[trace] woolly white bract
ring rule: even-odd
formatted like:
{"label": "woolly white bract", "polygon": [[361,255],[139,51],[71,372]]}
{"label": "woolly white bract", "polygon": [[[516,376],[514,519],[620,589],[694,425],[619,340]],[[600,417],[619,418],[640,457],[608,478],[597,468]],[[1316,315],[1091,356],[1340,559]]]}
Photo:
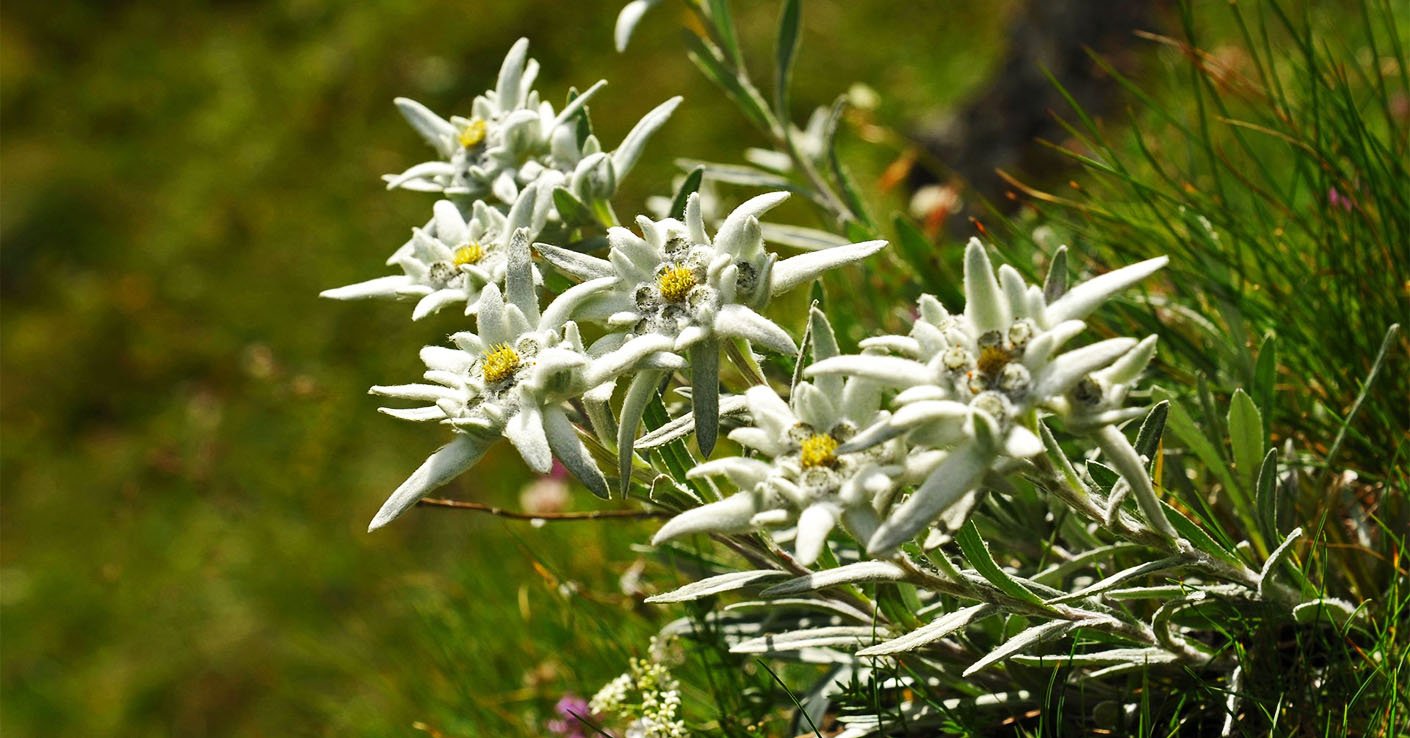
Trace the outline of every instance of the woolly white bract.
{"label": "woolly white bract", "polygon": [[1041,453],[1044,448],[1034,429],[1039,411],[1078,416],[1083,426],[1093,428],[1138,417],[1144,410],[1127,411],[1119,408],[1128,384],[1141,372],[1153,354],[1153,343],[1117,337],[1065,352],[1064,347],[1084,329],[1083,319],[1113,294],[1158,270],[1167,261],[1162,257],[1120,269],[1073,288],[1049,304],[1042,288],[1025,283],[1015,269],[1005,264],[996,273],[981,243],[973,238],[966,249],[964,282],[967,302],[962,315],[950,315],[934,297],[921,297],[918,316],[908,336],[886,336],[863,341],[861,346],[877,352],[822,360],[806,369],[809,376],[846,375],[865,378],[899,389],[895,413],[850,441],[843,450],[860,449],[904,434],[914,450],[909,468],[926,472],[923,481],[866,543],[869,553],[886,555],[923,530],[972,491],[982,476],[1004,457],[1021,459]]}

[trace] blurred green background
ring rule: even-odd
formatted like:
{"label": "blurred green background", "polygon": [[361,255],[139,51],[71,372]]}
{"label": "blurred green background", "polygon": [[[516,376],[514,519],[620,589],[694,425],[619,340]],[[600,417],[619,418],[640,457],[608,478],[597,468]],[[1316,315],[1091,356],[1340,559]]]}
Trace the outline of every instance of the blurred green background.
{"label": "blurred green background", "polygon": [[[6,3],[0,14],[0,102],[3,106],[0,355],[3,359],[0,548],[0,725],[6,735],[535,735],[559,694],[590,692],[620,671],[664,614],[638,610],[616,583],[649,528],[581,523],[539,529],[482,516],[422,509],[375,536],[362,531],[381,501],[446,435],[378,415],[368,385],[410,381],[422,371],[416,349],[464,326],[452,311],[412,326],[406,306],[320,302],[318,290],[383,274],[382,261],[429,213],[430,197],[382,190],[378,177],[424,159],[426,150],[390,104],[402,94],[449,114],[492,83],[499,60],[516,37],[527,34],[543,67],[538,87],[553,101],[604,76],[612,83],[592,105],[597,132],[610,147],[652,106],[674,93],[687,98],[618,197],[619,213],[669,188],[675,156],[731,161],[757,138],[684,58],[679,10],[668,4],[647,17],[627,55],[611,51],[611,27],[622,0],[583,2],[414,3],[293,1],[233,3]],[[795,96],[799,119],[859,79],[882,91],[881,120],[925,121],[982,83],[994,64],[1010,4],[855,3],[809,2]],[[516,455],[502,448],[446,495],[515,505],[525,477]],[[747,46],[762,65],[771,39],[777,4],[742,1],[738,10]],[[862,181],[874,181],[890,155],[883,147],[857,160]]]}

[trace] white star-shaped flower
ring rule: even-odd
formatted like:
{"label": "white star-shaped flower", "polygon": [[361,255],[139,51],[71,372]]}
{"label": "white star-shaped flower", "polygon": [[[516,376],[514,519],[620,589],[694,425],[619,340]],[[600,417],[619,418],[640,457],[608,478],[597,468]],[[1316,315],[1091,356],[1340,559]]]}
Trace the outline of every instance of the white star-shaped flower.
{"label": "white star-shaped flower", "polygon": [[[885,419],[887,413],[880,411],[881,389],[868,379],[823,376],[815,383],[799,382],[786,404],[769,386],[754,386],[746,392],[746,402],[755,424],[730,431],[729,438],[757,454],[712,460],[689,471],[688,477],[725,476],[740,491],[722,500],[683,512],[668,522],[655,536],[654,543],[700,532],[735,533],[754,527],[796,523],[795,547],[798,560],[806,566],[816,562],[828,536],[839,521],[858,541],[866,542],[880,525],[878,507],[885,505],[904,456],[899,439],[846,453],[839,450],[858,430]],[[825,318],[815,308],[812,315],[815,359],[836,354],[836,344]]]}
{"label": "white star-shaped flower", "polygon": [[443,118],[416,101],[399,97],[395,104],[413,127],[440,157],[414,166],[398,175],[387,175],[388,187],[438,192],[458,200],[494,199],[506,205],[514,202],[523,187],[542,180],[546,193],[558,186],[566,187],[583,202],[608,199],[634,166],[650,136],[669,118],[681,98],[667,100],[641,119],[614,153],[606,154],[594,135],[579,138],[577,117],[587,101],[606,84],[601,80],[556,112],[532,87],[540,66],[527,56],[528,39],[519,39],[504,59],[495,88],[473,99],[471,117]]}
{"label": "white star-shaped flower", "polygon": [[863,431],[843,448],[862,448],[903,434],[920,451],[907,468],[927,471],[918,489],[890,515],[867,546],[874,555],[888,553],[923,529],[972,490],[997,457],[1025,458],[1042,452],[1042,444],[1031,428],[1040,410],[1077,418],[1080,422],[1111,424],[1134,416],[1114,406],[1125,396],[1125,387],[1149,359],[1154,343],[1117,337],[1065,352],[1061,348],[1086,327],[1082,320],[1110,296],[1161,269],[1168,260],[1163,256],[1119,269],[1074,287],[1049,303],[1043,289],[1025,283],[1017,271],[1005,264],[996,272],[977,238],[967,246],[964,278],[967,303],[963,315],[951,316],[933,296],[921,297],[918,318],[908,336],[887,336],[864,341],[862,347],[889,353],[835,357],[809,367],[807,375],[816,377],[834,374],[864,377],[899,389],[895,413],[884,422]]}
{"label": "white star-shaped flower", "polygon": [[[583,304],[579,318],[604,322],[625,339],[652,334],[672,339],[675,351],[689,351],[692,373],[692,398],[699,446],[707,455],[713,447],[718,419],[719,339],[740,338],[775,352],[794,353],[798,350],[787,332],[759,312],[770,298],[812,280],[827,270],[863,259],[885,247],[885,240],[848,244],[783,259],[765,249],[758,217],[789,197],[784,191],[755,196],[726,216],[713,238],[705,230],[698,192],[687,199],[685,220],[637,218],[641,236],[617,226],[607,232],[611,249],[607,260],[545,244],[535,245],[546,260],[562,272],[584,280],[613,278],[613,288]],[[619,449],[625,467],[629,462],[640,414],[654,388],[654,376],[643,373],[629,389],[620,424]]]}
{"label": "white star-shaped flower", "polygon": [[464,303],[467,316],[475,313],[483,287],[492,284],[503,284],[506,273],[511,236],[522,228],[527,228],[531,239],[543,227],[543,219],[534,216],[542,199],[539,187],[531,186],[522,191],[507,215],[479,201],[473,202],[470,219],[466,219],[457,205],[449,200],[439,200],[433,207],[433,217],[426,227],[413,229],[413,237],[392,255],[386,263],[401,267],[403,274],[378,278],[322,292],[321,296],[333,299],[417,299],[412,320],[418,320],[451,304]]}
{"label": "white star-shaped flower", "polygon": [[586,350],[576,325],[567,319],[575,304],[610,285],[610,280],[597,280],[569,288],[540,313],[531,270],[526,232],[519,232],[510,249],[504,294],[494,283],[484,287],[478,306],[478,333],[462,332],[451,335],[455,347],[427,346],[420,353],[428,368],[425,383],[373,387],[371,393],[430,404],[407,409],[383,407],[382,412],[402,419],[446,423],[458,431],[457,438],[433,454],[387,499],[368,529],[381,528],[431,491],[473,466],[499,435],[507,437],[534,471],[547,474],[555,457],[594,492],[605,497],[608,487],[564,409],[564,402],[611,381],[646,357],[670,347],[669,340],[656,336],[641,337],[605,353]]}

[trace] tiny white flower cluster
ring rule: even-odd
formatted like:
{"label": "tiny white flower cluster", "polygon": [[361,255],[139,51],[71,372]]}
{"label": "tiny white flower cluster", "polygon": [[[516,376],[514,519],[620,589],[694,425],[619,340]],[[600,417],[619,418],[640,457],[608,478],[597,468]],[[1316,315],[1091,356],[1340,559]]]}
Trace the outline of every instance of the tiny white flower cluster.
{"label": "tiny white flower cluster", "polygon": [[681,717],[681,699],[679,682],[671,673],[668,665],[659,655],[659,637],[652,637],[648,658],[634,657],[630,659],[628,671],[614,679],[599,690],[589,702],[589,706],[594,714],[630,721],[625,735],[645,738],[684,738],[689,734]]}

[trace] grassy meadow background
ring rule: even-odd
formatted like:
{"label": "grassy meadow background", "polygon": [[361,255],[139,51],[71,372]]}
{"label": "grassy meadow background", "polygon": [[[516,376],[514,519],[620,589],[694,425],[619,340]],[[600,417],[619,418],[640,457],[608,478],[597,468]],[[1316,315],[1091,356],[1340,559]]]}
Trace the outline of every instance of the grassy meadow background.
{"label": "grassy meadow background", "polygon": [[[363,530],[385,495],[445,438],[442,430],[381,417],[366,386],[412,380],[422,370],[416,350],[465,325],[452,311],[412,326],[407,306],[320,301],[319,290],[382,274],[382,261],[429,213],[430,196],[383,190],[378,177],[424,159],[427,151],[390,103],[402,94],[449,113],[492,84],[499,60],[516,37],[530,36],[545,96],[559,103],[570,87],[610,79],[591,111],[599,134],[610,147],[652,106],[674,93],[687,98],[616,200],[621,211],[669,188],[675,155],[735,161],[741,144],[757,140],[683,56],[679,9],[663,6],[646,21],[626,56],[611,51],[611,26],[622,1],[467,3],[295,1],[234,3],[6,3],[0,14],[0,101],[3,105],[0,334],[3,488],[0,565],[0,728],[6,735],[95,736],[421,735],[412,723],[447,736],[535,734],[563,691],[589,692],[618,673],[668,612],[638,611],[616,584],[650,529],[585,523],[539,529],[482,516],[424,509],[375,536]],[[1005,19],[1005,5],[981,9],[810,2],[795,95],[801,115],[858,79],[886,92],[883,111],[901,121],[924,118],[983,82]],[[521,463],[506,445],[447,494],[513,505],[526,478]],[[766,49],[777,9],[770,3],[740,3],[745,36]]]}

